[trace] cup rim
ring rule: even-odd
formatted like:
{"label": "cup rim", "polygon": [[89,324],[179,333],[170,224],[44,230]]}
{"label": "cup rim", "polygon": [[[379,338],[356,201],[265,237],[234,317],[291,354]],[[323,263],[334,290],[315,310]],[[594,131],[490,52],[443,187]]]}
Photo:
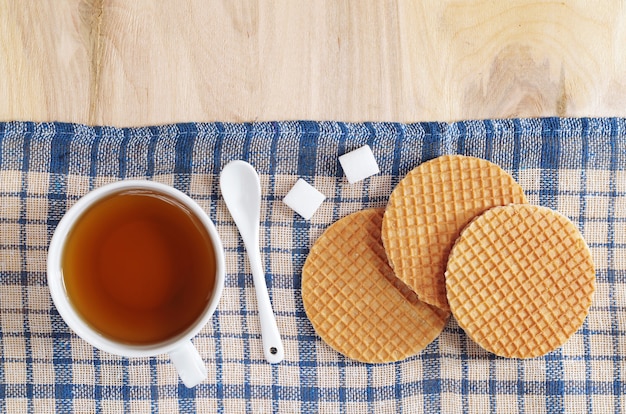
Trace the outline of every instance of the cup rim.
{"label": "cup rim", "polygon": [[[92,190],[80,198],[64,214],[53,233],[48,249],[47,264],[47,280],[53,302],[57,310],[67,325],[80,337],[98,349],[121,356],[132,357],[152,356],[170,352],[186,341],[196,336],[212,317],[221,298],[225,282],[225,262],[223,246],[215,225],[206,212],[190,197],[181,191],[166,184],[148,180],[129,179],[106,184]],[[122,191],[132,189],[154,190],[172,197],[190,209],[203,224],[211,239],[214,252],[216,266],[213,293],[207,306],[197,320],[183,332],[171,338],[154,344],[142,345],[128,344],[112,340],[98,332],[82,319],[74,308],[67,294],[63,280],[61,260],[66,238],[77,220],[92,204],[109,195]]]}

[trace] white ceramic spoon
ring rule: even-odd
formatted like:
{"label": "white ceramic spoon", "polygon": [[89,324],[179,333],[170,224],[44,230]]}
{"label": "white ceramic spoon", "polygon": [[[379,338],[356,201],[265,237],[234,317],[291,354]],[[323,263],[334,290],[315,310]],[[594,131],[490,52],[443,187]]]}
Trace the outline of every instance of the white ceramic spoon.
{"label": "white ceramic spoon", "polygon": [[280,363],[284,357],[284,350],[268,294],[259,246],[259,227],[261,192],[259,176],[254,168],[248,163],[244,161],[232,161],[225,166],[220,175],[220,186],[223,197],[243,240],[249,259],[257,298],[263,345],[264,355],[269,363]]}

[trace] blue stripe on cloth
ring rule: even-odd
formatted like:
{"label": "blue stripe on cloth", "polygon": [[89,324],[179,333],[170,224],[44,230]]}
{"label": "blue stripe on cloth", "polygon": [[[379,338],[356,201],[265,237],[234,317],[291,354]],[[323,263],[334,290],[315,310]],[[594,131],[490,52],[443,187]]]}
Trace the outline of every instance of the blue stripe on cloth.
{"label": "blue stripe on cloth", "polygon": [[421,382],[421,388],[424,398],[424,411],[426,412],[434,410],[437,411],[442,411],[441,390],[441,362],[438,350],[433,349],[438,345],[438,340],[436,340],[426,348],[420,355],[423,366],[423,378]]}
{"label": "blue stripe on cloth", "polygon": [[118,178],[123,179],[127,176],[128,163],[126,161],[129,157],[128,151],[129,147],[128,143],[130,139],[130,131],[126,129],[121,131],[122,139],[120,144],[119,161],[119,169]]}
{"label": "blue stripe on cloth", "polygon": [[494,123],[488,120],[483,121],[485,128],[485,135],[486,139],[484,140],[485,144],[485,148],[483,158],[495,161],[493,158],[492,148],[494,144],[495,138],[494,136],[495,132]]}
{"label": "blue stripe on cloth", "polygon": [[[581,160],[580,183],[581,183],[579,204],[580,208],[579,216],[576,224],[577,224],[582,234],[585,234],[585,227],[586,223],[585,219],[587,212],[587,199],[584,195],[588,192],[587,185],[587,173],[589,158],[589,127],[587,119],[582,119],[581,147]],[[592,365],[589,360],[585,360],[585,380],[584,392],[580,393],[586,395],[586,412],[593,412],[593,399],[590,391],[592,387],[591,374],[592,376]],[[584,353],[588,355],[591,351],[591,347],[588,323],[586,320],[582,328],[584,342]]]}
{"label": "blue stripe on cloth", "polygon": [[156,148],[158,143],[159,133],[158,128],[153,127],[149,128],[150,132],[150,140],[148,145],[147,158],[147,166],[146,177],[153,177],[155,174],[156,165],[155,158]]}
{"label": "blue stripe on cloth", "polygon": [[[20,213],[18,221],[19,225],[19,240],[26,240],[26,226],[27,222],[26,203],[26,178],[26,174],[21,174],[20,209]],[[31,331],[28,321],[27,311],[22,312],[23,320],[23,329],[24,347],[27,355],[26,359],[26,377],[32,377],[32,371],[33,367],[32,362]],[[26,256],[23,246],[20,246],[21,254],[21,267],[23,270],[20,277],[21,293],[21,305],[22,309],[28,309],[28,272],[24,270],[27,269]],[[33,132],[29,125],[27,131],[24,135],[22,160],[23,164],[22,171],[28,170],[30,157],[30,149]],[[32,383],[28,382],[24,385],[24,389],[22,395],[28,402],[27,411],[33,411],[32,400],[33,402],[33,394]],[[28,355],[31,355],[30,359]]]}
{"label": "blue stripe on cloth", "polygon": [[[302,121],[255,123],[193,123],[132,128],[56,123],[0,122],[0,382],[0,411],[71,411],[287,412],[507,412],[623,412],[626,322],[626,140],[625,118],[535,119],[473,120],[454,123],[354,123]],[[394,186],[409,171],[422,162],[450,152],[490,159],[512,174],[526,188],[530,199],[568,215],[587,238],[597,266],[597,289],[590,315],[577,333],[560,349],[533,360],[506,360],[483,351],[451,320],[441,336],[418,355],[393,364],[361,364],[339,355],[321,341],[308,320],[300,298],[301,270],[313,242],[332,222],[353,211],[369,207],[383,207]],[[164,179],[198,200],[211,216],[224,240],[228,269],[225,294],[212,320],[195,341],[206,361],[210,377],[192,391],[181,385],[167,356],[133,359],[112,356],[93,349],[70,331],[52,304],[45,283],[45,261],[48,241],[66,210],[81,194],[105,181],[130,178]],[[219,195],[219,171],[233,159],[247,159],[259,171],[264,188],[261,227],[261,247],[268,286],[286,345],[286,360],[270,367],[263,359],[255,295],[243,245]],[[328,199],[312,220],[303,220],[282,204],[282,197],[299,177],[325,190]],[[337,156],[366,144],[371,146],[382,172],[354,186],[348,186]]]}
{"label": "blue stripe on cloth", "polygon": [[424,137],[424,142],[422,146],[421,162],[425,162],[438,156],[442,155],[440,150],[441,142],[441,130],[442,124],[432,122],[424,125],[425,134]]}
{"label": "blue stripe on cloth", "polygon": [[559,160],[560,156],[559,145],[557,120],[553,119],[543,119],[543,129],[541,151],[541,172],[539,197],[539,202],[541,205],[555,209],[556,196],[558,189],[558,182]]}
{"label": "blue stripe on cloth", "polygon": [[[623,385],[622,376],[622,371],[623,363],[619,357],[623,351],[623,341],[619,340],[620,325],[623,320],[614,311],[611,315],[611,326],[614,357],[613,360],[613,392],[619,392]],[[618,192],[617,188],[619,184],[616,178],[617,165],[619,160],[618,155],[618,144],[616,139],[618,130],[615,120],[611,120],[610,146],[609,183],[609,192],[614,195]],[[616,237],[620,237],[625,240],[626,227],[616,231],[615,217],[618,213],[615,203],[617,197],[610,197],[608,201],[607,224],[607,240],[608,246],[616,246]],[[615,268],[615,249],[609,248],[607,254],[607,261],[610,268]],[[618,294],[616,290],[616,283],[610,283],[610,297],[615,301]],[[622,399],[619,398],[614,400],[614,406],[615,412],[622,412]],[[626,188],[625,182],[620,183]],[[616,235],[617,231],[622,234]]]}
{"label": "blue stripe on cloth", "polygon": [[[48,205],[46,229],[46,234],[50,237],[67,207],[67,197],[66,192],[71,140],[57,138],[49,149],[50,153],[47,158],[50,168],[50,179],[48,185]],[[54,392],[55,412],[72,411],[72,402],[73,396],[71,390],[73,361],[66,351],[70,337],[68,330],[64,325],[60,330],[53,330],[63,325],[57,312],[53,309],[50,315],[50,321],[54,334],[52,338],[54,364],[53,365],[54,375],[51,381],[54,385]],[[67,130],[67,125],[58,125],[57,134],[61,128]],[[28,333],[28,322],[24,321],[25,325],[24,334]],[[29,308],[26,303],[24,309]],[[24,184],[22,191],[25,192]],[[25,281],[27,287],[29,282]],[[30,152],[27,148],[25,152]],[[70,137],[72,134],[67,132]]]}
{"label": "blue stripe on cloth", "polygon": [[[94,186],[94,180],[98,175],[99,156],[98,151],[102,137],[101,133],[102,129],[101,127],[95,127],[93,133],[94,139],[92,145],[90,145],[91,150],[90,153],[90,175],[89,173],[90,181],[90,187]],[[113,160],[108,161],[113,163]]]}
{"label": "blue stripe on cloth", "polygon": [[191,129],[194,125],[184,125],[180,127],[181,138],[176,140],[175,151],[175,158],[174,175],[175,173],[174,187],[186,193],[190,193],[190,181],[193,168],[193,153],[196,135],[195,131]]}
{"label": "blue stripe on cloth", "polygon": [[546,381],[545,385],[546,401],[546,408],[547,412],[565,412],[564,399],[564,390],[563,377],[564,373],[563,368],[563,360],[559,350],[557,350],[545,357],[546,365]]}
{"label": "blue stripe on cloth", "polygon": [[298,157],[298,167],[297,174],[301,177],[311,177],[315,175],[315,169],[317,162],[317,153],[320,125],[315,122],[301,122],[299,125],[301,129],[301,134],[302,138],[299,140]]}

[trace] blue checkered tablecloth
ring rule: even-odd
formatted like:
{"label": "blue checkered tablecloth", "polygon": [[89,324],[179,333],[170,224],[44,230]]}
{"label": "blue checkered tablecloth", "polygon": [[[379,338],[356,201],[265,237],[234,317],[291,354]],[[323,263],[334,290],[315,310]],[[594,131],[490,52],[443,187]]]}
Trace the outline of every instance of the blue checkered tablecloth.
{"label": "blue checkered tablecloth", "polygon": [[[176,412],[238,413],[299,412],[349,413],[594,412],[626,412],[626,120],[610,118],[574,119],[549,118],[406,124],[388,123],[296,122],[237,124],[222,123],[182,124],[140,128],[93,127],[76,124],[15,122],[0,123],[0,412]],[[333,221],[362,208],[384,206],[394,186],[410,170],[427,159],[454,153],[476,156],[495,162],[514,176],[527,192],[530,202],[559,210],[578,226],[590,246],[597,269],[597,289],[589,316],[580,330],[563,347],[540,358],[525,360],[499,358],[477,347],[451,319],[443,333],[421,353],[402,362],[374,365],[348,360],[319,340],[305,314],[300,295],[301,269],[313,242]],[[86,192],[105,183],[126,178],[144,178],[170,184],[190,195],[209,213],[225,242],[227,274],[223,298],[210,324],[193,340],[207,365],[210,378],[194,389],[183,386],[167,356],[127,359],[98,351],[72,333],[57,313],[46,285],[46,253],[51,234],[67,208]],[[263,194],[261,218],[261,247],[269,290],[285,345],[285,361],[275,366],[264,362],[253,283],[241,240],[220,196],[218,179],[222,166],[234,159],[248,160],[260,172]],[[338,162],[339,155],[369,143],[380,166],[380,174],[350,186]],[[300,218],[281,201],[298,178],[303,178],[328,197],[310,221]]]}

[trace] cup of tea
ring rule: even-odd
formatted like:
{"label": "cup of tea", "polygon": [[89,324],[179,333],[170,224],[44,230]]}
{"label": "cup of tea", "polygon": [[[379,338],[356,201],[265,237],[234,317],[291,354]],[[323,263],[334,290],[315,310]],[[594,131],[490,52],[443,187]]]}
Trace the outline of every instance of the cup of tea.
{"label": "cup of tea", "polygon": [[171,186],[146,180],[123,180],[97,188],[81,198],[66,212],[54,232],[48,251],[47,276],[53,302],[62,318],[77,335],[101,350],[126,357],[152,356],[168,353],[186,387],[194,387],[207,377],[207,368],[191,340],[209,321],[219,302],[224,284],[224,252],[217,230],[208,215],[193,199]]}

